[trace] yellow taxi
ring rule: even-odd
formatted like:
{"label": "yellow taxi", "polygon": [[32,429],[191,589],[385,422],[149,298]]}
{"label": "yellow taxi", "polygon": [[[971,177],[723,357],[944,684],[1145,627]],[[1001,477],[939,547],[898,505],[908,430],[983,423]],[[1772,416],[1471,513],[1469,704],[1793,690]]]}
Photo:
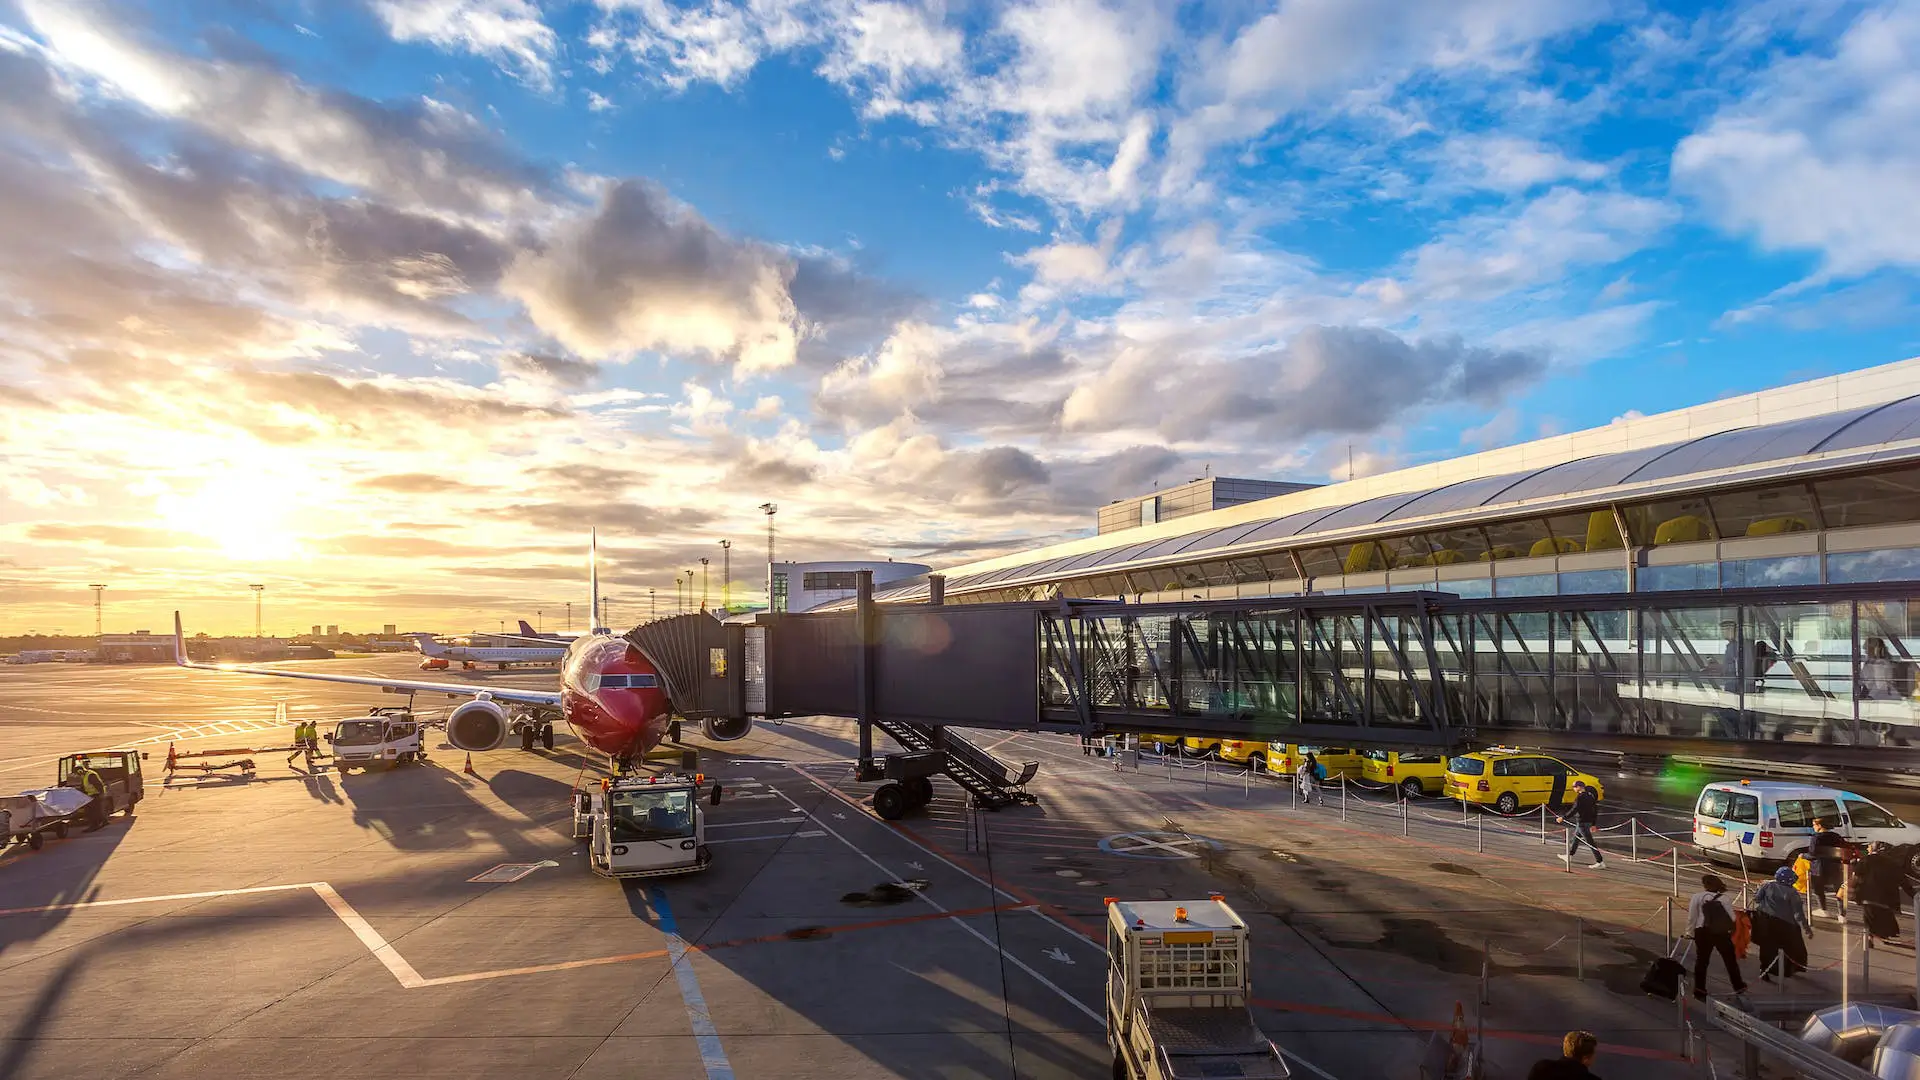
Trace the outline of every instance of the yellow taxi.
{"label": "yellow taxi", "polygon": [[1325,768],[1327,780],[1336,780],[1344,775],[1352,777],[1361,775],[1363,759],[1358,751],[1350,748],[1270,742],[1223,740],[1219,752],[1221,760],[1246,762],[1257,771],[1269,771],[1290,774],[1297,768],[1306,753],[1312,752],[1317,762]]}
{"label": "yellow taxi", "polygon": [[1491,806],[1503,814],[1514,814],[1527,807],[1548,803],[1557,780],[1562,787],[1564,804],[1572,802],[1574,781],[1581,781],[1595,790],[1597,798],[1604,799],[1604,789],[1597,777],[1579,771],[1556,758],[1544,754],[1502,750],[1485,750],[1452,757],[1446,764],[1446,796],[1472,803]]}
{"label": "yellow taxi", "polygon": [[1447,760],[1440,754],[1374,749],[1365,752],[1361,775],[1369,782],[1398,787],[1409,797],[1440,794],[1447,789]]}
{"label": "yellow taxi", "polygon": [[1137,737],[1139,745],[1142,750],[1158,747],[1163,750],[1178,747],[1182,741],[1183,737],[1178,735],[1149,733],[1140,733]]}
{"label": "yellow taxi", "polygon": [[1224,740],[1216,738],[1187,737],[1180,740],[1181,752],[1190,756],[1203,756],[1218,749]]}

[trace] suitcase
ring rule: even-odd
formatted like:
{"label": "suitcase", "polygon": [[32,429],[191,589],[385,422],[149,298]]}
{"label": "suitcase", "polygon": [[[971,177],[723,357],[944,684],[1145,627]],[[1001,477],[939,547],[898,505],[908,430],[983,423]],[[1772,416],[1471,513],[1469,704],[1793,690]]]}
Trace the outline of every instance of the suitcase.
{"label": "suitcase", "polygon": [[1678,997],[1682,983],[1687,973],[1684,961],[1690,946],[1689,942],[1680,959],[1675,959],[1671,955],[1655,959],[1639,984],[1644,993],[1670,1002]]}

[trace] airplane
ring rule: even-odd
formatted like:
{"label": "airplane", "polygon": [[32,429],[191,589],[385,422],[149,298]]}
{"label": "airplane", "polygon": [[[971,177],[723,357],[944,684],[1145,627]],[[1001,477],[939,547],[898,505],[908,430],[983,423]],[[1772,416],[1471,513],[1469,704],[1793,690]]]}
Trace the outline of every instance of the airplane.
{"label": "airplane", "polygon": [[[286,669],[198,663],[189,660],[179,613],[175,611],[175,663],[191,669],[381,687],[389,692],[442,694],[470,699],[453,709],[446,722],[447,741],[458,750],[475,753],[499,749],[511,731],[520,732],[522,749],[532,749],[537,728],[549,749],[552,721],[558,717],[588,746],[607,756],[614,771],[624,772],[660,744],[673,726],[670,702],[659,673],[638,648],[602,625],[597,573],[597,532],[590,533],[589,570],[589,611],[592,630],[569,643],[560,666],[560,689],[551,691],[414,681]],[[703,734],[711,741],[726,742],[744,738],[752,730],[752,719],[704,719]]]}
{"label": "airplane", "polygon": [[567,652],[566,643],[556,642],[543,646],[478,647],[469,645],[443,644],[429,634],[412,634],[411,638],[417,651],[423,654],[422,669],[446,669],[451,661],[459,661],[465,670],[474,670],[478,664],[492,664],[504,671],[512,664],[545,664],[561,661]]}

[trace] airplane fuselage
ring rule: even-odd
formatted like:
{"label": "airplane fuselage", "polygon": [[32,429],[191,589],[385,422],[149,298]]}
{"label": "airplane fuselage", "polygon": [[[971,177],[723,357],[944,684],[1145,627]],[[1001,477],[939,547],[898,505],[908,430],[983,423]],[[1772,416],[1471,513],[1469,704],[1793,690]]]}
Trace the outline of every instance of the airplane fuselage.
{"label": "airplane fuselage", "polygon": [[570,644],[561,663],[561,710],[564,720],[584,743],[617,760],[639,760],[661,742],[668,730],[671,708],[669,697],[651,663],[625,639],[604,633],[580,637]]}

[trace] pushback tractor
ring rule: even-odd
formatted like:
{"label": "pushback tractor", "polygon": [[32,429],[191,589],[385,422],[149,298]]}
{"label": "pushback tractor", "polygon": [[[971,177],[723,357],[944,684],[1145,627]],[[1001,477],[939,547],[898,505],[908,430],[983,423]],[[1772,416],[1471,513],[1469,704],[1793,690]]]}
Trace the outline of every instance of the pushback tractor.
{"label": "pushback tractor", "polygon": [[1278,1049],[1256,1026],[1249,1003],[1250,940],[1245,924],[1218,894],[1200,901],[1107,901],[1107,941],[1109,960],[1106,1019],[1114,1080],[1203,1080],[1221,1077],[1273,1080],[1291,1075]]}
{"label": "pushback tractor", "polygon": [[708,786],[702,774],[671,773],[654,775],[629,774],[607,778],[575,795],[573,838],[588,841],[589,864],[596,873],[610,878],[633,878],[675,875],[706,869],[712,857],[705,839],[706,815],[701,796],[703,787],[708,787],[708,802],[717,806],[723,791],[717,782]]}

